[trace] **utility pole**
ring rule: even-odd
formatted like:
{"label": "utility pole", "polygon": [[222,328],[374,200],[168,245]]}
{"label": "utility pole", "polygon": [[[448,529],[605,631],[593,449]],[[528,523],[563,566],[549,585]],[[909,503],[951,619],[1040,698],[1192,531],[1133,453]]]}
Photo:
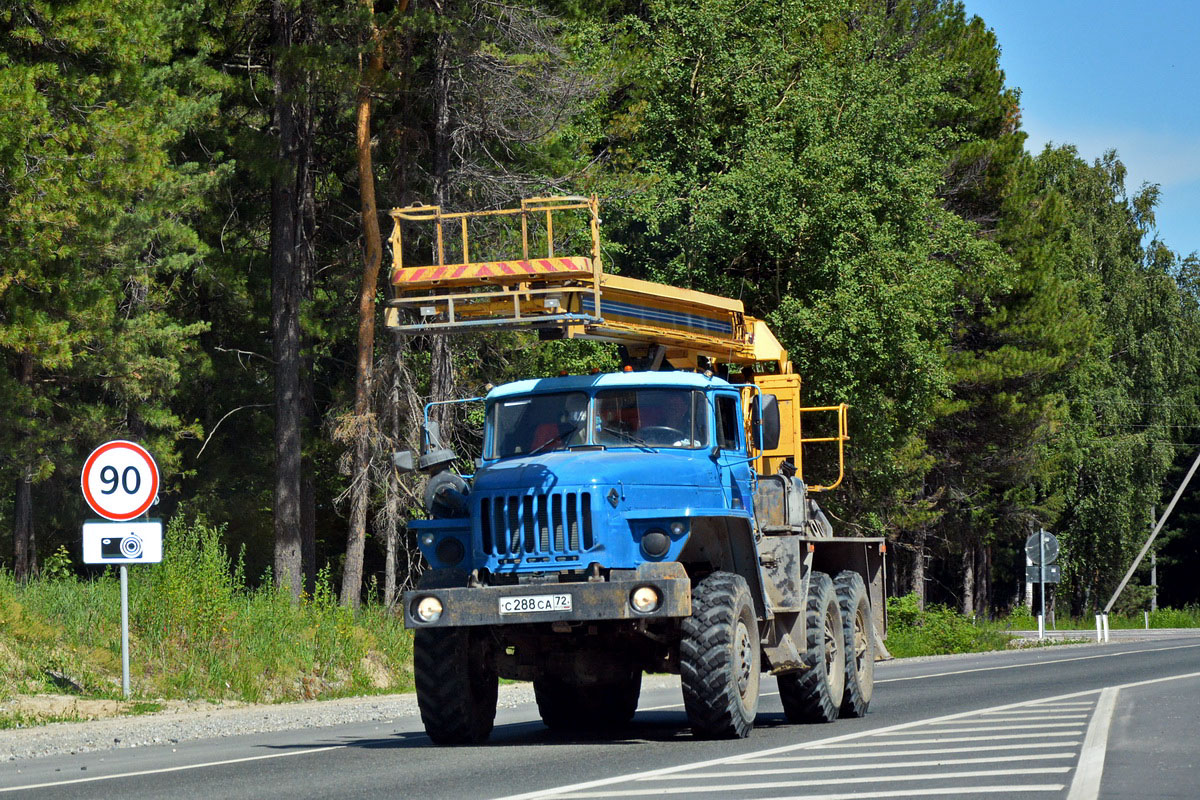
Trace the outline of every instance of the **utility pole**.
{"label": "utility pole", "polygon": [[1162,517],[1158,520],[1146,542],[1114,593],[1101,613],[1106,617],[1142,560],[1150,549],[1155,539],[1173,510],[1177,502],[1188,485],[1200,464],[1200,453],[1198,453],[1185,477],[1179,486]]}

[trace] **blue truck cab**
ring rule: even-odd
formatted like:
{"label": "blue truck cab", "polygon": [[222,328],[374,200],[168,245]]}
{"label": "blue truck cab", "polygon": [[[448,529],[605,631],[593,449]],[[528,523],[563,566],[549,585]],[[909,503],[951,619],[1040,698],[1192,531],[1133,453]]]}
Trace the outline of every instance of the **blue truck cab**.
{"label": "blue truck cab", "polygon": [[[465,571],[513,581],[567,572],[595,574],[615,569],[625,571],[679,560],[695,521],[720,517],[750,529],[754,475],[749,465],[739,387],[695,373],[629,372],[519,381],[493,389],[486,398],[484,454],[467,495],[468,515],[412,523],[423,554],[434,569]],[[457,609],[444,608],[445,619],[455,619]],[[410,616],[415,627],[424,622],[414,611]]]}

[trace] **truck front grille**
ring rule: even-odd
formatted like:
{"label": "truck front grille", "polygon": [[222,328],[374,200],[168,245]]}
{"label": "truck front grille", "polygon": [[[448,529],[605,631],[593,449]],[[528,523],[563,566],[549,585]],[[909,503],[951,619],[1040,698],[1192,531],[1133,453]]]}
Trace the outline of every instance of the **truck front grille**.
{"label": "truck front grille", "polygon": [[557,492],[548,494],[481,497],[478,515],[480,521],[483,551],[494,556],[523,556],[526,562],[571,561],[594,546],[590,492]]}

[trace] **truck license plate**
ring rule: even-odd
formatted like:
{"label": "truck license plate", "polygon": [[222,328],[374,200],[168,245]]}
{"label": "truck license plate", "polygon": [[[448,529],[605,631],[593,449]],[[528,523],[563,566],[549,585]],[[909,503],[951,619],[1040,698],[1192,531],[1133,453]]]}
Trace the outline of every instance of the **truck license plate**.
{"label": "truck license plate", "polygon": [[499,599],[499,614],[547,612],[568,612],[572,610],[571,594],[562,594],[554,594],[504,597]]}

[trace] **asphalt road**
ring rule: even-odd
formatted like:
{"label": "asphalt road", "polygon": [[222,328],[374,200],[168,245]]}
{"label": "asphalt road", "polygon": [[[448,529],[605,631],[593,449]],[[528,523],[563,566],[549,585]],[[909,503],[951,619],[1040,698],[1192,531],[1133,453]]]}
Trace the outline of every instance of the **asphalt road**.
{"label": "asphalt road", "polygon": [[1028,798],[1199,798],[1200,784],[1200,637],[1060,647],[877,664],[875,697],[867,717],[821,725],[787,725],[772,680],[766,680],[756,728],[748,740],[700,743],[690,736],[677,687],[659,678],[645,691],[633,724],[621,737],[570,740],[552,735],[542,726],[532,705],[501,710],[491,742],[479,747],[442,748],[431,745],[414,717],[386,724],[355,725],[10,762],[0,769],[0,792],[35,798],[318,798],[620,798],[684,796],[690,800],[754,798],[983,797]]}

